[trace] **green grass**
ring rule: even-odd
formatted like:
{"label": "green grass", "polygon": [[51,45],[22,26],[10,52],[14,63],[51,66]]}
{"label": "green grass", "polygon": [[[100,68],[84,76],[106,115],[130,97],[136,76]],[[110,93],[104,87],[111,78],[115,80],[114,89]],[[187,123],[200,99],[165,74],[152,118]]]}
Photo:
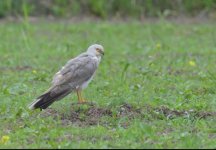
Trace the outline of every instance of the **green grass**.
{"label": "green grass", "polygon": [[[177,23],[162,21],[154,23],[98,22],[94,21],[77,23],[71,22],[51,22],[41,21],[41,22],[26,24],[12,22],[8,23],[4,22],[0,23],[0,56],[1,90],[0,97],[1,101],[0,110],[0,137],[9,136],[9,141],[0,143],[0,148],[216,148],[216,117],[214,113],[216,108],[216,29],[215,23],[206,22],[197,24]],[[63,123],[60,115],[56,117],[52,113],[48,116],[42,116],[40,110],[32,111],[28,110],[27,105],[49,88],[52,77],[69,59],[85,51],[87,47],[95,42],[103,45],[105,49],[105,55],[94,79],[84,93],[86,98],[96,103],[96,108],[109,108],[112,112],[111,116],[102,116],[97,124],[91,125],[80,125],[76,123]],[[88,106],[71,106],[78,98],[73,94],[53,104],[49,107],[61,114],[68,115],[75,109],[81,109],[81,115],[84,124]],[[184,111],[200,113],[213,113],[207,117],[197,117],[191,113],[187,115],[177,115],[170,118],[157,110],[164,107],[174,111]],[[139,109],[141,113],[132,118],[128,115],[116,117],[119,112],[119,108],[124,102],[136,109]],[[125,122],[128,126],[122,126]]]}
{"label": "green grass", "polygon": [[81,16],[89,15],[105,19],[112,17],[121,17],[143,18],[144,16],[157,17],[169,17],[171,16],[176,17],[177,14],[182,15],[182,14],[191,16],[204,15],[203,17],[209,17],[215,19],[216,0],[171,0],[173,1],[167,0],[114,0],[81,0],[56,0],[44,2],[41,0],[32,1],[34,0],[1,0],[0,3],[0,17],[16,16],[14,17],[22,16],[26,18],[26,15],[35,16],[47,16],[64,17]]}

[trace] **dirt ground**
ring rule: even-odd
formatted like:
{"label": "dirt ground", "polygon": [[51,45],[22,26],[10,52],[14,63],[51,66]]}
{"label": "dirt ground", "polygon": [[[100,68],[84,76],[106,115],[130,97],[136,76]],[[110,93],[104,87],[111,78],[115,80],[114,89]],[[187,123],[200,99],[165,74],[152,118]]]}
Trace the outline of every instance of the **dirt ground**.
{"label": "dirt ground", "polygon": [[[75,124],[79,126],[88,126],[100,124],[101,125],[107,126],[106,122],[102,122],[102,117],[106,117],[115,119],[119,120],[122,118],[127,118],[128,120],[132,120],[136,118],[142,119],[144,118],[146,114],[150,114],[151,117],[159,119],[172,119],[177,117],[181,117],[194,118],[204,119],[208,117],[216,117],[216,112],[201,112],[190,110],[188,111],[184,110],[180,111],[176,110],[172,110],[167,107],[163,106],[154,108],[150,106],[143,106],[139,108],[135,108],[131,105],[126,103],[121,105],[116,109],[118,110],[113,110],[109,108],[102,108],[95,105],[89,105],[83,109],[82,106],[76,105],[72,105],[71,108],[71,112],[68,114],[61,113],[53,109],[49,108],[41,112],[41,116],[44,117],[53,116],[55,120],[56,119],[61,119],[63,125]],[[122,124],[123,128],[124,127],[130,126],[129,125],[128,121],[127,124]]]}

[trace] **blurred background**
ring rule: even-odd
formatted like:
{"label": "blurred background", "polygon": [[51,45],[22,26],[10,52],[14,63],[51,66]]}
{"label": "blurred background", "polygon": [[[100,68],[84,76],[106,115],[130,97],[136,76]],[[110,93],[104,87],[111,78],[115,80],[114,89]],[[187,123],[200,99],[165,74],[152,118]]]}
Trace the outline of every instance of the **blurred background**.
{"label": "blurred background", "polygon": [[187,16],[192,17],[197,16],[206,18],[216,18],[216,0],[0,0],[0,18],[11,17],[24,17],[29,16],[36,17],[40,16],[47,17],[64,17],[68,18],[76,16],[80,17],[87,16],[95,17],[103,19],[114,18],[112,17],[129,18],[143,19],[146,17],[166,17]]}

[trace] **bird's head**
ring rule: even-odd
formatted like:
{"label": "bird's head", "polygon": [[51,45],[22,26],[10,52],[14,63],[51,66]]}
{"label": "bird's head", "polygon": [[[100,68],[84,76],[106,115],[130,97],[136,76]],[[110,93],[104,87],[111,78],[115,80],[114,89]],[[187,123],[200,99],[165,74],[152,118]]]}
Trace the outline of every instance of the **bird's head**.
{"label": "bird's head", "polygon": [[104,49],[102,45],[96,44],[92,44],[94,45],[89,46],[87,50],[87,53],[95,56],[100,57],[104,55]]}

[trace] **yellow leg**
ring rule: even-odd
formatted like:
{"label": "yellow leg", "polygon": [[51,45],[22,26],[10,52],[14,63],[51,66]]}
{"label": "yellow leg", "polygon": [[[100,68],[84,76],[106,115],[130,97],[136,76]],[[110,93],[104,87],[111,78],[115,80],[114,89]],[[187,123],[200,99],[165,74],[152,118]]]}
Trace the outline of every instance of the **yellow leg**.
{"label": "yellow leg", "polygon": [[81,104],[86,102],[83,98],[80,90],[77,90],[78,102],[79,103]]}

